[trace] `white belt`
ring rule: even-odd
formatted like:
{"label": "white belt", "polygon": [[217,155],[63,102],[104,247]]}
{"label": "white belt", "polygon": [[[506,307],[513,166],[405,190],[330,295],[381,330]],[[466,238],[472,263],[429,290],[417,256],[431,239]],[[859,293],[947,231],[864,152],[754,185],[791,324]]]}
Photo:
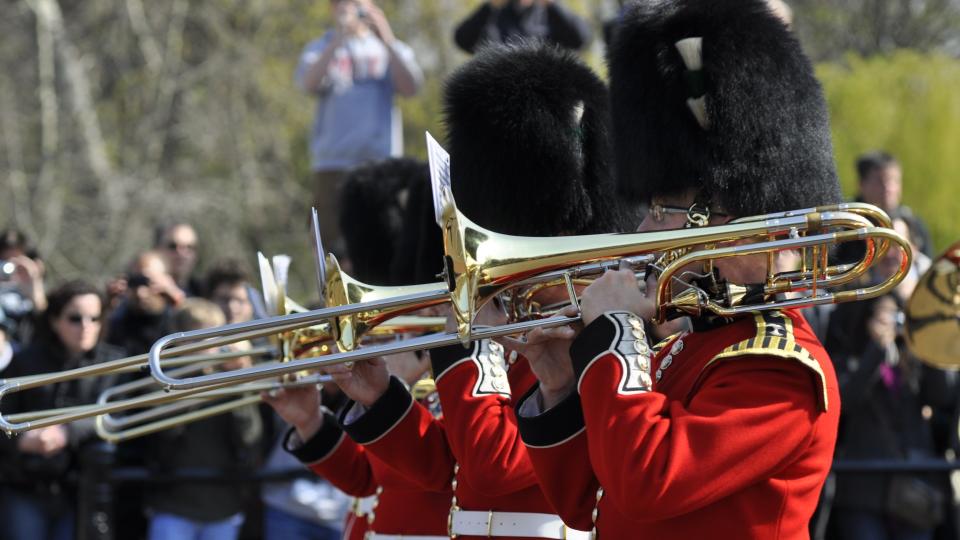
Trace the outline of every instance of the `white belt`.
{"label": "white belt", "polygon": [[363,516],[372,512],[378,501],[378,495],[372,495],[361,498],[355,498],[352,507],[354,514],[358,516]]}
{"label": "white belt", "polygon": [[591,540],[592,533],[568,528],[557,515],[536,513],[498,512],[491,512],[453,510],[451,517],[451,535],[459,535],[489,537],[512,537],[583,540]]}
{"label": "white belt", "polygon": [[383,534],[372,532],[368,532],[365,537],[365,540],[449,540],[449,536],[412,535]]}

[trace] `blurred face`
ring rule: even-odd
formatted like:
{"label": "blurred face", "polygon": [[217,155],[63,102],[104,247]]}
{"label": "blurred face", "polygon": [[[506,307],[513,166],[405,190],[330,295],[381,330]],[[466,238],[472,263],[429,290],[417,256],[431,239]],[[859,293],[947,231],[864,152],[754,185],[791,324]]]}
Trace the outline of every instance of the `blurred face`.
{"label": "blurred face", "polygon": [[102,305],[99,297],[94,294],[76,296],[68,303],[58,317],[51,320],[52,328],[70,354],[76,356],[89,352],[96,346],[101,330]]}
{"label": "blurred face", "polygon": [[128,276],[128,284],[127,293],[131,306],[140,313],[153,314],[160,314],[167,308],[168,298],[158,289],[158,283],[164,279],[170,280],[163,260],[157,257],[150,257],[140,261]]}
{"label": "blurred face", "polygon": [[861,194],[865,202],[875,205],[886,211],[893,210],[899,206],[902,193],[902,172],[900,166],[896,164],[891,164],[887,166],[873,169],[860,181]]}
{"label": "blurred face", "polygon": [[338,26],[347,29],[354,29],[359,25],[360,19],[360,2],[353,0],[334,0],[332,4],[334,18]]}
{"label": "blurred face", "polygon": [[888,295],[877,300],[874,307],[872,315],[872,320],[892,333],[896,330],[899,309],[895,301]]}
{"label": "blurred face", "polygon": [[222,309],[226,318],[226,322],[229,324],[248,321],[253,318],[253,307],[249,297],[247,288],[243,283],[236,284],[220,284],[212,293],[211,300],[215,303]]}
{"label": "blurred face", "polygon": [[168,231],[162,247],[167,257],[170,267],[170,273],[180,282],[191,274],[196,263],[197,234],[193,228],[188,225],[177,225]]}

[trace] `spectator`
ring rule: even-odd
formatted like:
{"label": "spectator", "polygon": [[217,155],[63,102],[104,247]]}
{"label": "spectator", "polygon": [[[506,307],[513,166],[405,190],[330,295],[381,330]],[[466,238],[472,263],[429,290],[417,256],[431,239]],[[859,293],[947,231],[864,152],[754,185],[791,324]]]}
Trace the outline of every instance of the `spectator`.
{"label": "spectator", "polygon": [[485,43],[506,43],[522,38],[533,38],[542,40],[575,50],[583,49],[591,40],[591,30],[585,21],[553,0],[490,0],[484,2],[469,16],[459,24],[454,33],[454,40],[461,49],[472,54]]}
{"label": "spectator", "polygon": [[370,0],[332,0],[331,4],[336,24],[320,38],[309,43],[302,52],[296,74],[296,81],[300,88],[317,97],[317,108],[310,139],[311,165],[315,175],[315,203],[318,209],[323,236],[335,250],[339,247],[340,239],[337,204],[339,187],[345,171],[363,162],[399,155],[402,149],[399,115],[393,106],[394,95],[413,96],[422,84],[422,73],[410,48],[396,38],[383,12]]}
{"label": "spectator", "polygon": [[15,229],[8,229],[0,233],[0,307],[9,318],[13,320],[14,325],[10,335],[24,342],[30,339],[30,326],[32,315],[44,312],[47,302],[43,280],[45,268],[36,251],[29,243],[25,234]]}
{"label": "spectator", "polygon": [[[185,469],[243,470],[254,465],[263,427],[257,408],[251,405],[236,409],[227,414],[212,417],[158,433],[153,438],[152,450],[154,466],[162,473],[172,473]],[[146,496],[149,519],[149,540],[182,539],[224,540],[237,538],[244,519],[243,510],[247,497],[246,490],[235,485],[225,484],[177,482],[160,486],[149,491]],[[173,331],[189,331],[223,325],[225,321],[223,313],[214,303],[202,299],[190,298],[172,316]],[[246,366],[235,364],[237,368]]]}
{"label": "spectator", "polygon": [[[843,406],[842,432],[837,451],[838,456],[847,459],[889,459],[906,461],[936,456],[931,420],[933,409],[949,409],[953,401],[945,372],[920,364],[905,348],[900,331],[900,303],[897,295],[890,294],[876,299],[838,306],[832,319],[830,338],[827,345],[836,361]],[[871,539],[930,539],[934,528],[942,521],[946,507],[947,482],[932,475],[909,473],[847,473],[838,475],[834,503],[834,514],[843,538]]]}
{"label": "spectator", "polygon": [[922,219],[909,208],[901,203],[902,189],[902,167],[895,157],[885,151],[875,151],[861,155],[856,162],[859,184],[859,194],[857,200],[877,206],[892,216],[896,215],[905,220],[916,239],[916,244],[920,251],[929,257],[933,256],[933,247],[928,230]]}
{"label": "spectator", "polygon": [[192,225],[184,222],[179,222],[157,228],[154,248],[165,256],[169,272],[174,279],[178,287],[189,296],[198,296],[202,292],[199,281],[193,276],[197,261],[197,252],[198,236]]}
{"label": "spectator", "polygon": [[172,308],[182,302],[185,295],[176,285],[168,271],[165,260],[157,251],[148,251],[140,255],[134,260],[126,277],[126,289],[123,303],[110,315],[107,339],[109,343],[122,347],[131,355],[147,353],[155,341],[167,333],[167,324]]}
{"label": "spectator", "polygon": [[248,321],[266,315],[259,292],[251,286],[248,276],[242,269],[239,261],[228,259],[219,262],[212,267],[206,276],[206,289],[208,299],[218,305],[224,313],[228,324]]}
{"label": "spectator", "polygon": [[[14,437],[0,437],[0,462],[5,480],[0,497],[0,515],[5,535],[14,540],[68,539],[73,537],[76,496],[75,479],[79,455],[86,445],[96,439],[93,417],[64,425],[57,425],[30,431]],[[71,281],[50,292],[48,309],[38,321],[37,329],[29,346],[16,355],[3,376],[18,377],[72,369],[121,357],[121,351],[100,344],[102,305],[100,294],[92,285],[81,281]],[[114,382],[108,378],[53,384],[9,395],[2,402],[4,414],[82,405],[95,402],[99,393]]]}

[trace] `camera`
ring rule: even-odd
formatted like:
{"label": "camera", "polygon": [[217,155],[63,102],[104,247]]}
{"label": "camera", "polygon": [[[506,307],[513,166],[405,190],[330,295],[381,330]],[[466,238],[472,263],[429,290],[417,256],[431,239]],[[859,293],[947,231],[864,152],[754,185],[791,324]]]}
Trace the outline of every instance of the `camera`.
{"label": "camera", "polygon": [[5,260],[0,260],[0,281],[7,281],[11,280],[16,270],[16,266],[13,262]]}

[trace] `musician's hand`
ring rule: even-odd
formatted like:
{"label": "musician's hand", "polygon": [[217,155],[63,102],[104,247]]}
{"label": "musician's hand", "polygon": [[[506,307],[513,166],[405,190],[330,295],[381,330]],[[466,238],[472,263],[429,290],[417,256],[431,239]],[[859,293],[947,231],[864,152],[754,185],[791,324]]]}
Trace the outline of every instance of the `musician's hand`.
{"label": "musician's hand", "polygon": [[[638,284],[634,271],[622,264],[620,269],[615,271],[609,270],[583,290],[580,296],[583,324],[588,325],[606,312],[615,311],[628,311],[645,320],[652,318],[655,313],[655,304],[654,300],[646,296]],[[656,291],[656,282],[652,277],[648,280],[646,290],[651,291]]]}
{"label": "musician's hand", "polygon": [[20,436],[18,440],[18,448],[21,452],[40,455],[45,457],[49,457],[63,450],[68,442],[67,432],[65,427],[61,425],[54,425],[30,431]]}
{"label": "musician's hand", "polygon": [[[529,332],[521,339],[507,337],[498,339],[506,348],[515,350],[526,358],[532,370],[539,381],[546,408],[550,408],[572,392],[576,383],[569,351],[570,345],[583,327],[577,324],[576,328],[569,326],[563,326],[552,328],[538,328]],[[577,315],[576,306],[568,306],[555,315],[568,317]]]}
{"label": "musician's hand", "polygon": [[17,440],[17,447],[20,452],[28,454],[44,454],[44,449],[39,430],[31,430],[33,431],[28,431],[19,436]]}
{"label": "musician's hand", "polygon": [[341,364],[331,366],[325,369],[326,373],[330,374],[334,381],[349,398],[366,407],[372,406],[386,391],[389,385],[389,374],[383,359],[380,357],[356,362],[351,367]]}
{"label": "musician's hand", "polygon": [[[493,300],[484,305],[477,313],[474,318],[472,327],[484,326],[499,326],[507,323],[507,318],[505,314]],[[449,309],[446,315],[447,319],[445,327],[446,332],[458,332],[458,323],[453,309]]]}
{"label": "musician's hand", "polygon": [[43,455],[49,457],[62,451],[66,446],[68,442],[68,436],[66,428],[62,425],[54,425],[38,430],[43,446]]}
{"label": "musician's hand", "polygon": [[385,356],[384,359],[388,370],[391,374],[396,376],[409,385],[413,385],[417,381],[426,373],[430,366],[429,355],[423,354],[418,356],[416,352],[412,351]]}
{"label": "musician's hand", "polygon": [[301,440],[307,441],[320,430],[323,424],[323,416],[320,409],[321,401],[320,389],[314,385],[285,388],[260,394],[263,401],[272,407],[282,419],[295,428]]}

